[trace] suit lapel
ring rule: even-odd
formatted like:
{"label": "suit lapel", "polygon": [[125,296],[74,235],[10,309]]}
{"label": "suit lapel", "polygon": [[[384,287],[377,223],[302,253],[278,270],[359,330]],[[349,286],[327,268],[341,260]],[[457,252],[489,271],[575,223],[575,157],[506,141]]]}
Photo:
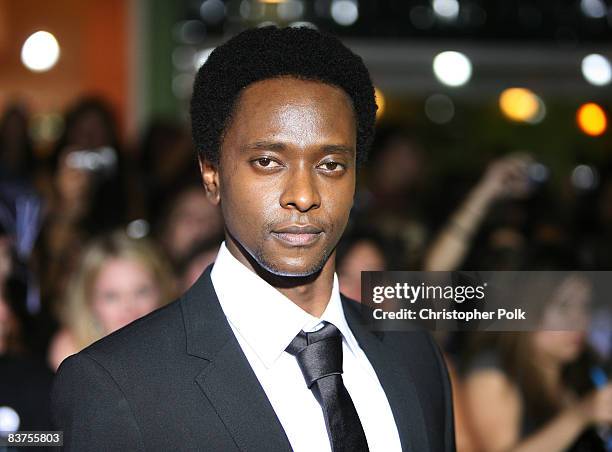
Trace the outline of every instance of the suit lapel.
{"label": "suit lapel", "polygon": [[209,267],[191,289],[186,293],[181,302],[187,337],[187,353],[210,361],[195,379],[197,384],[216,411],[239,449],[244,450],[290,451],[291,447],[284,431],[266,395],[235,337],[219,303],[211,281]]}
{"label": "suit lapel", "polygon": [[416,452],[430,450],[425,419],[418,393],[409,368],[403,364],[407,361],[403,357],[406,352],[405,350],[396,350],[384,342],[384,334],[377,335],[368,330],[359,312],[359,306],[356,302],[350,301],[343,296],[342,298],[345,315],[348,323],[360,346],[368,358],[374,369],[383,388],[392,411],[400,437],[403,451]]}
{"label": "suit lapel", "polygon": [[281,424],[236,340],[229,341],[219,352],[214,359],[196,378],[197,383],[219,415],[240,450],[291,451],[290,445]]}

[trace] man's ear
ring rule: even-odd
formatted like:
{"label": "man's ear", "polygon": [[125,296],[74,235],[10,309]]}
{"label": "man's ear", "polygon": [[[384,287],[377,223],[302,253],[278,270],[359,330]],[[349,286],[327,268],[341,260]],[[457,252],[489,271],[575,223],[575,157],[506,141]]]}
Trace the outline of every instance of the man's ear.
{"label": "man's ear", "polygon": [[205,189],[207,197],[214,205],[218,205],[220,201],[219,178],[218,165],[206,160],[198,159],[203,185]]}

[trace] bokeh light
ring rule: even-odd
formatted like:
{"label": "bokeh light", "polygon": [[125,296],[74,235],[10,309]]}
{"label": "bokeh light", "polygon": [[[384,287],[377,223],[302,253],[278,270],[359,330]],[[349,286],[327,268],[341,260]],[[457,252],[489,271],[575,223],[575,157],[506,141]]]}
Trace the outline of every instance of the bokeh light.
{"label": "bokeh light", "polygon": [[304,10],[304,5],[301,0],[291,0],[279,4],[277,9],[277,13],[280,19],[287,21],[295,21],[299,19],[303,14]]}
{"label": "bokeh light", "polygon": [[19,416],[16,411],[12,408],[8,406],[0,406],[0,431],[7,433],[11,433],[16,432],[19,428],[21,421]]}
{"label": "bokeh light", "polygon": [[586,134],[592,136],[598,136],[603,134],[607,128],[607,118],[603,109],[597,103],[586,103],[579,108],[577,114],[577,123],[581,130]]}
{"label": "bokeh light", "polygon": [[581,190],[591,190],[597,187],[599,182],[599,178],[597,170],[593,167],[585,164],[581,164],[576,166],[573,170],[571,174],[571,182],[574,187]]}
{"label": "bokeh light", "polygon": [[126,228],[126,232],[128,236],[134,239],[141,239],[147,236],[150,230],[150,226],[149,222],[144,219],[137,219],[132,221],[128,224]]}
{"label": "bokeh light", "polygon": [[203,21],[209,24],[217,24],[223,20],[225,16],[226,12],[226,8],[224,3],[220,0],[205,0],[202,4],[200,8],[200,14]]}
{"label": "bokeh light", "polygon": [[516,87],[504,90],[501,94],[499,100],[499,105],[502,112],[506,117],[514,121],[534,124],[540,122],[544,119],[546,112],[545,104],[538,96],[529,89]]}
{"label": "bokeh light", "polygon": [[606,6],[602,0],[581,0],[580,7],[584,15],[590,18],[602,18],[606,16]]}
{"label": "bokeh light", "polygon": [[21,52],[21,59],[24,65],[30,70],[36,72],[43,72],[52,68],[58,61],[60,54],[60,48],[57,40],[51,33],[44,31],[37,31],[26,39]]}
{"label": "bokeh light", "polygon": [[331,10],[330,10],[332,18],[339,24],[343,26],[349,26],[355,23],[359,16],[359,12],[358,5],[356,0],[333,0],[331,4]]}
{"label": "bokeh light", "polygon": [[471,77],[472,73],[472,65],[468,57],[460,52],[452,51],[446,51],[437,55],[433,61],[433,70],[436,77],[440,82],[448,86],[454,87],[458,87],[467,83]]}
{"label": "bokeh light", "polygon": [[529,165],[527,172],[529,179],[533,182],[538,184],[542,184],[546,182],[549,178],[550,172],[547,166],[539,162],[534,162]]}
{"label": "bokeh light", "polygon": [[431,121],[437,124],[445,124],[449,122],[453,119],[455,112],[454,102],[447,95],[441,94],[433,94],[426,99],[425,104],[425,114]]}
{"label": "bokeh light", "polygon": [[205,24],[200,20],[186,20],[176,24],[174,31],[175,39],[180,42],[187,44],[196,45],[204,41],[207,35]]}
{"label": "bokeh light", "polygon": [[180,99],[187,99],[191,96],[194,80],[194,74],[190,73],[180,73],[174,76],[172,80],[172,91],[175,96]]}
{"label": "bokeh light", "polygon": [[597,86],[603,86],[609,84],[612,79],[612,70],[609,59],[599,54],[590,54],[582,60],[581,68],[584,78],[590,83]]}
{"label": "bokeh light", "polygon": [[435,14],[442,19],[447,20],[454,20],[458,17],[459,11],[459,2],[456,0],[433,0],[432,4],[432,8]]}

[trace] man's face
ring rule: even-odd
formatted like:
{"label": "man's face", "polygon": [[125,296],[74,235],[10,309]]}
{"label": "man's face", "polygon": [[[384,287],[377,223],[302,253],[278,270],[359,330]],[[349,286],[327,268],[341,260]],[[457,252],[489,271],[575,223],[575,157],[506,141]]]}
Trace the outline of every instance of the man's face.
{"label": "man's face", "polygon": [[356,121],[351,101],[345,92],[338,88],[319,82],[298,80],[294,78],[278,78],[255,82],[242,92],[221,147],[219,167],[203,164],[203,176],[210,197],[221,205],[227,231],[227,246],[231,253],[250,268],[257,269],[252,260],[271,273],[282,276],[308,276],[322,269],[327,263],[333,267],[333,259],[329,259],[346,226],[355,191],[356,157]]}

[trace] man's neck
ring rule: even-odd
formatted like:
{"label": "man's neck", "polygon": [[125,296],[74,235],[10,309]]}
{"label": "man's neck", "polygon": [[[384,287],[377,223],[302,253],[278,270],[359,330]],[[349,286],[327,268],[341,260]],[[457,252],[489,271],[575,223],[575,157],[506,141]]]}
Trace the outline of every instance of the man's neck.
{"label": "man's neck", "polygon": [[311,275],[302,277],[282,276],[271,273],[260,265],[238,244],[226,236],[226,244],[229,251],[236,259],[275,288],[303,310],[316,317],[321,317],[327,306],[331,297],[334,282],[335,262],[335,250],[329,257],[321,270]]}
{"label": "man's neck", "polygon": [[[332,254],[321,271],[317,273],[317,277],[307,282],[290,287],[283,287],[275,286],[280,292],[305,311],[318,318],[321,317],[329,302],[333,286],[334,276],[334,257]],[[331,270],[326,268],[330,264]]]}

